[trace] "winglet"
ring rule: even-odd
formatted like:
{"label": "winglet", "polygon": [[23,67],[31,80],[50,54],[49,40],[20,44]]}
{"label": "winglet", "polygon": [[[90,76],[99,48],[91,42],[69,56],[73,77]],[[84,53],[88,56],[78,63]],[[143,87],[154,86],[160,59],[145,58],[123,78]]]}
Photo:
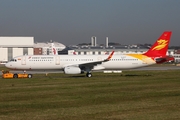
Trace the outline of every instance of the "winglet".
{"label": "winglet", "polygon": [[109,61],[112,57],[114,53],[114,51],[112,51],[110,55],[109,55],[107,59],[105,59],[105,61]]}

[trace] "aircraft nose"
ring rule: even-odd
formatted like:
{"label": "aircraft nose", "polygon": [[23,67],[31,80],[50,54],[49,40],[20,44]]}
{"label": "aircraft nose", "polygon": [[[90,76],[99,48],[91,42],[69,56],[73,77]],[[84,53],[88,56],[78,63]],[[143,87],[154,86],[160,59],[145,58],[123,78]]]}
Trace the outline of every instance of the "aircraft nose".
{"label": "aircraft nose", "polygon": [[5,66],[5,67],[10,68],[11,64],[10,66],[10,63],[6,63]]}

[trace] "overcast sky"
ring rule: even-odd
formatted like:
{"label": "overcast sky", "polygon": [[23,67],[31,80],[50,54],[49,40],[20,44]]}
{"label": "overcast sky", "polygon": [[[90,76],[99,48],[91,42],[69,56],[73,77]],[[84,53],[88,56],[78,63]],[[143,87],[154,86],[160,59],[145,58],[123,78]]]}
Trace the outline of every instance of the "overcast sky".
{"label": "overcast sky", "polygon": [[0,0],[0,36],[33,36],[35,41],[35,42],[39,42],[52,40],[67,45],[82,43],[90,43],[91,36],[97,36],[97,44],[105,44],[105,38],[109,36],[109,42],[116,42],[122,44],[129,44],[148,43],[153,44],[157,38],[161,35],[163,31],[167,30],[171,30],[173,32],[170,45],[180,45],[180,0]]}

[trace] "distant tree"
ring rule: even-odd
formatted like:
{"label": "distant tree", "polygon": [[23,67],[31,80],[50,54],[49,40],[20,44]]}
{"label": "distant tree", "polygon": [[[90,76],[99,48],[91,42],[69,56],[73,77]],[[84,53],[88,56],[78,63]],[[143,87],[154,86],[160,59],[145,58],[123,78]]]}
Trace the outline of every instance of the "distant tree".
{"label": "distant tree", "polygon": [[91,45],[91,43],[82,43],[78,44],[78,46],[89,45]]}
{"label": "distant tree", "polygon": [[117,46],[122,44],[111,42],[109,42],[108,45],[113,46]]}

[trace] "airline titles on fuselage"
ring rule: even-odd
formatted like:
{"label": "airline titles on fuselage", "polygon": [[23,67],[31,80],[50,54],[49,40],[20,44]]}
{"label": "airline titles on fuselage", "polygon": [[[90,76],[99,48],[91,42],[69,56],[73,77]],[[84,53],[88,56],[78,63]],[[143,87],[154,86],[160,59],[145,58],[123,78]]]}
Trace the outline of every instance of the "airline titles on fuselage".
{"label": "airline titles on fuselage", "polygon": [[54,61],[54,57],[29,57],[29,59],[28,57],[29,61]]}
{"label": "airline titles on fuselage", "polygon": [[[39,57],[30,57],[28,58],[30,62],[31,61],[55,61],[53,60],[57,58],[50,56],[52,57],[48,56],[50,57],[46,56],[47,57],[41,57],[37,56]],[[93,61],[96,59],[91,59],[85,58],[87,59],[82,59],[80,58],[81,59],[73,58],[75,59],[70,58],[72,59],[64,58],[62,60],[62,58],[58,60],[63,61]],[[113,58],[109,61],[130,61],[139,60],[136,58],[131,58],[121,57],[119,60],[118,58],[114,59]]]}

